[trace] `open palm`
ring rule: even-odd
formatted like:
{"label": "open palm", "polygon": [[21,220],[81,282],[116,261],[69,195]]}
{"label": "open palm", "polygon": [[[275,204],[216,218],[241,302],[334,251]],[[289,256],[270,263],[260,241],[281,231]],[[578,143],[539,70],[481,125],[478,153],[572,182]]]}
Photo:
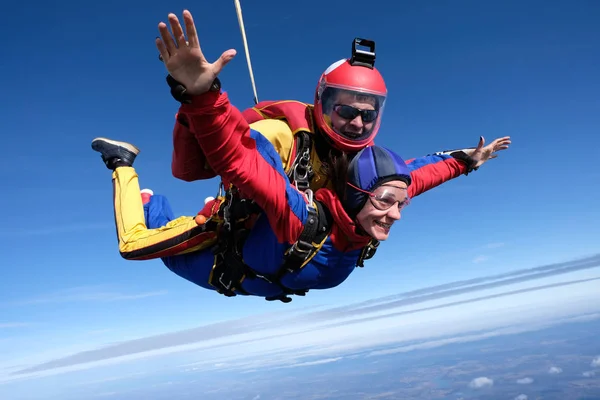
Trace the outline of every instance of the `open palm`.
{"label": "open palm", "polygon": [[501,137],[496,139],[486,146],[484,146],[485,140],[483,136],[481,136],[477,147],[473,149],[470,155],[475,162],[474,168],[476,168],[480,166],[487,161],[495,158],[498,156],[495,152],[501,151],[507,149],[511,143],[510,136]]}
{"label": "open palm", "polygon": [[202,52],[192,15],[188,10],[183,10],[183,17],[188,38],[186,39],[181,25],[176,15],[171,13],[167,16],[173,33],[172,37],[164,21],[157,25],[162,38],[156,38],[156,45],[167,70],[171,76],[185,87],[190,95],[198,95],[208,91],[214,80],[225,66],[237,54],[234,49],[227,50],[213,63],[209,63]]}

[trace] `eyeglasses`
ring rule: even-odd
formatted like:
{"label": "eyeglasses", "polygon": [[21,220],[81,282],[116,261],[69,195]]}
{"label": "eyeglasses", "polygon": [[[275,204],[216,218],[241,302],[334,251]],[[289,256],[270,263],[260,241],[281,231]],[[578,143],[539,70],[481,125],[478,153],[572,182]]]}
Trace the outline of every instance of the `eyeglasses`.
{"label": "eyeglasses", "polygon": [[387,210],[397,203],[398,203],[399,212],[411,202],[407,192],[407,188],[402,188],[397,186],[387,185],[382,185],[378,187],[372,192],[361,189],[347,182],[348,185],[361,192],[368,194],[371,202],[376,209],[381,210]]}
{"label": "eyeglasses", "polygon": [[362,110],[352,106],[340,104],[335,104],[333,109],[339,116],[345,119],[351,120],[355,119],[359,114],[364,122],[373,122],[377,118],[378,114],[378,110]]}

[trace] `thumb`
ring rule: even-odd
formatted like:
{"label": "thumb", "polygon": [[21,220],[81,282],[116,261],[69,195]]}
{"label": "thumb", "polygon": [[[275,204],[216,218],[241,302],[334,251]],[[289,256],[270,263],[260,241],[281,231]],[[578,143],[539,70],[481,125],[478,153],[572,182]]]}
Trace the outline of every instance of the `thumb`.
{"label": "thumb", "polygon": [[218,75],[225,66],[235,57],[236,53],[237,53],[235,49],[230,49],[226,51],[222,53],[222,54],[216,62],[215,60],[214,67],[214,71],[215,75]]}
{"label": "thumb", "polygon": [[485,143],[485,138],[483,136],[479,136],[479,143],[477,145],[477,149],[481,149]]}
{"label": "thumb", "polygon": [[480,139],[478,145],[476,149],[476,151],[480,150],[484,147],[485,141],[484,137],[482,136],[480,136]]}

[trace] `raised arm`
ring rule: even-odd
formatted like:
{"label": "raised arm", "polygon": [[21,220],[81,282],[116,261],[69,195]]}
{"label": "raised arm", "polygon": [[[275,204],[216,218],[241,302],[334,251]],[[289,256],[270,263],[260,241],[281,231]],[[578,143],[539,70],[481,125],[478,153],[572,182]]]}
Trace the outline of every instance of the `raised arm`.
{"label": "raised arm", "polygon": [[226,93],[209,92],[193,97],[190,104],[183,104],[179,113],[185,117],[208,163],[217,174],[221,175],[224,180],[233,184],[247,197],[251,198],[264,210],[279,241],[291,243],[296,241],[301,233],[308,214],[306,197],[292,186],[284,172],[280,156],[271,143],[259,132],[251,129],[239,110],[231,105]]}
{"label": "raised arm", "polygon": [[222,69],[235,56],[236,51],[232,49],[225,51],[214,64],[208,62],[201,51],[198,37],[192,15],[188,10],[184,10],[183,15],[187,36],[187,40],[177,16],[171,13],[168,17],[173,34],[169,33],[166,23],[160,22],[158,26],[161,37],[156,39],[156,46],[171,78],[182,85],[177,90],[182,103],[178,116],[187,122],[189,130],[194,136],[210,167],[228,183],[234,184],[246,196],[254,200],[265,212],[279,241],[293,243],[299,238],[308,215],[307,202],[303,194],[291,186],[283,170],[281,159],[271,143],[259,133],[251,129],[238,110],[231,106],[226,94],[220,92],[216,79]]}
{"label": "raised arm", "polygon": [[477,169],[486,162],[497,157],[497,152],[508,149],[511,142],[510,137],[506,136],[495,139],[489,144],[485,146],[485,140],[481,136],[477,146],[473,148],[468,148],[456,150],[449,150],[406,161],[411,171],[411,175],[413,182],[409,188],[409,197],[415,197],[445,182],[453,179],[463,174],[467,174]]}
{"label": "raised arm", "polygon": [[453,179],[467,172],[467,162],[464,161],[447,154],[435,154],[408,160],[407,164],[411,171],[412,184],[409,187],[409,196],[413,198],[427,191],[436,187],[445,182]]}
{"label": "raised arm", "polygon": [[210,179],[217,175],[208,164],[205,156],[195,137],[189,130],[189,125],[184,116],[177,114],[173,133],[173,148],[171,168],[174,177],[188,182]]}

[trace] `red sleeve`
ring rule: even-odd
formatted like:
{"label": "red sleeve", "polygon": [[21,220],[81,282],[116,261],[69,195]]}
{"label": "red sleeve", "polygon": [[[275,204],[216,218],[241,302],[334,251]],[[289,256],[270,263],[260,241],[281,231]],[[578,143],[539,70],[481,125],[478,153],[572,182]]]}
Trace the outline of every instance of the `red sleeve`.
{"label": "red sleeve", "polygon": [[445,182],[453,179],[463,174],[467,171],[467,167],[466,163],[451,156],[446,154],[440,154],[438,155],[430,155],[414,159],[407,161],[407,164],[411,170],[412,183],[409,187],[408,193],[411,198],[415,197]]}
{"label": "red sleeve", "polygon": [[281,159],[271,143],[257,131],[251,130],[247,122],[239,111],[230,104],[227,94],[209,92],[199,96],[195,96],[190,104],[183,104],[179,111],[189,123],[189,127],[208,162],[215,172],[234,185],[248,197],[252,199],[264,210],[279,241],[291,243],[295,242],[301,233],[308,214],[305,197],[291,185],[283,170]]}
{"label": "red sleeve", "polygon": [[184,116],[179,113],[176,117],[176,121],[173,133],[173,150],[171,166],[173,177],[189,182],[197,180],[203,180],[212,178],[216,176],[215,172],[209,166],[203,153],[194,136],[190,131]]}

